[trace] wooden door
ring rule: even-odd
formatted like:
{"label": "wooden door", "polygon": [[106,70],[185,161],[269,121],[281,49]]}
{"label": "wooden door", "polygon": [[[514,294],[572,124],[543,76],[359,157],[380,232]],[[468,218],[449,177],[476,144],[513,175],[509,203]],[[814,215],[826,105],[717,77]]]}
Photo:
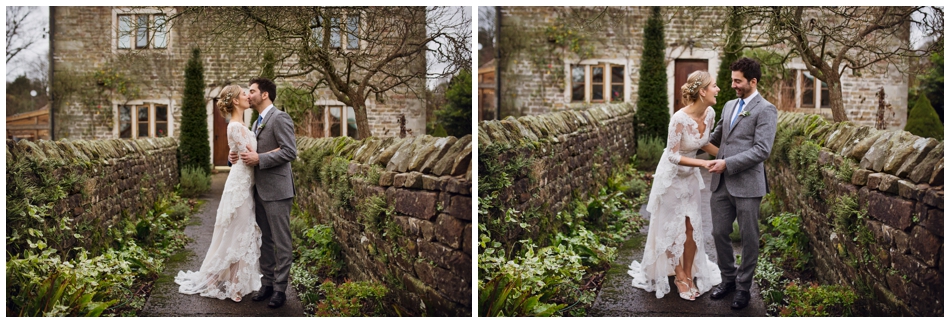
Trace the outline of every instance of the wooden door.
{"label": "wooden door", "polygon": [[[228,159],[227,161],[229,150],[227,136],[227,129],[228,121],[221,115],[219,110],[215,108],[212,113],[213,117],[213,148],[212,146],[213,154],[213,166],[228,166]],[[216,106],[217,99],[213,99],[213,106]]]}
{"label": "wooden door", "polygon": [[688,78],[689,74],[697,70],[704,70],[708,71],[708,60],[702,59],[677,59],[675,62],[674,102],[674,113],[684,107],[684,103],[682,101],[682,93],[681,88]]}

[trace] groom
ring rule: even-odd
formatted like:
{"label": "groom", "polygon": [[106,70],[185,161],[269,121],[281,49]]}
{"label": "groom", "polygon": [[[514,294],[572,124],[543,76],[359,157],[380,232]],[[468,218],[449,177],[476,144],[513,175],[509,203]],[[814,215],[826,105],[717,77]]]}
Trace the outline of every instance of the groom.
{"label": "groom", "polygon": [[[275,108],[272,101],[276,99],[276,86],[271,80],[264,78],[255,78],[249,81],[249,103],[259,114],[259,118],[254,122],[252,130],[257,136],[257,151],[265,153],[250,151],[240,154],[240,158],[247,166],[254,167],[255,187],[254,197],[255,203],[256,221],[262,232],[260,263],[262,275],[262,288],[252,297],[252,301],[261,301],[270,298],[268,307],[275,308],[281,307],[286,300],[286,292],[292,256],[292,243],[289,222],[289,216],[295,191],[290,162],[296,159],[297,155],[293,122],[288,114]],[[233,152],[228,155],[232,163],[237,161],[237,154]]]}
{"label": "groom", "polygon": [[[711,292],[711,299],[721,299],[736,290],[731,307],[738,310],[747,306],[751,297],[750,290],[759,252],[759,241],[758,220],[760,202],[768,190],[763,163],[770,154],[776,131],[777,109],[757,92],[757,84],[761,77],[760,63],[748,58],[742,58],[732,64],[732,87],[736,92],[738,98],[726,103],[719,123],[710,137],[710,142],[719,147],[718,155],[709,168],[712,175],[711,202],[713,233],[722,283]],[[742,245],[741,264],[737,269],[729,236],[732,232],[734,220],[738,222]]]}

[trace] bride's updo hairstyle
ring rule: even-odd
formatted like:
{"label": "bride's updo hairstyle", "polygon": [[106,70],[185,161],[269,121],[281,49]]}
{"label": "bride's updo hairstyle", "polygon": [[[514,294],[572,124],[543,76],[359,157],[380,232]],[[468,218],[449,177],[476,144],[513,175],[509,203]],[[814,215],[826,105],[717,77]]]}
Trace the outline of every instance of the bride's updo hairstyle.
{"label": "bride's updo hairstyle", "polygon": [[232,99],[239,98],[240,94],[243,90],[241,86],[232,84],[227,86],[220,92],[218,96],[218,100],[216,106],[219,110],[221,114],[225,119],[229,118],[231,114],[234,110],[234,103]]}
{"label": "bride's updo hairstyle", "polygon": [[698,70],[691,73],[688,77],[686,82],[681,86],[682,96],[682,100],[685,107],[699,100],[699,92],[713,82],[711,75],[707,72],[702,70]]}

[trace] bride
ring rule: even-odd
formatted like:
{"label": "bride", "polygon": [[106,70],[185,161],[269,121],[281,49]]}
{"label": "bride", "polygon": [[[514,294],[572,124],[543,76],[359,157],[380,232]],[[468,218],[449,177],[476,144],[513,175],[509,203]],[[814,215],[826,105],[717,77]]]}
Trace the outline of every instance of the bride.
{"label": "bride", "polygon": [[[261,231],[255,219],[254,202],[250,197],[253,189],[253,168],[246,166],[243,161],[238,161],[230,169],[218,209],[211,244],[199,271],[179,272],[175,279],[176,283],[180,285],[179,292],[186,294],[198,294],[202,296],[223,299],[229,298],[235,302],[240,302],[243,296],[261,288],[261,275],[259,263],[261,241]],[[227,129],[228,143],[231,151],[244,152],[248,149],[256,150],[257,144],[256,139],[243,122],[244,111],[250,107],[248,95],[239,85],[228,85],[219,94],[216,106],[225,118],[230,119]]]}
{"label": "bride", "polygon": [[633,286],[656,293],[656,298],[661,298],[670,291],[668,276],[675,276],[674,283],[681,298],[691,301],[721,282],[718,266],[710,261],[704,250],[702,221],[700,211],[701,197],[700,190],[705,186],[698,167],[709,167],[710,161],[695,158],[697,150],[701,149],[714,156],[719,148],[709,143],[709,135],[715,119],[715,112],[711,106],[715,103],[719,89],[707,71],[696,71],[691,73],[682,88],[682,97],[687,106],[673,114],[670,121],[667,144],[655,173],[653,185],[646,210],[651,214],[649,231],[647,237],[642,262],[633,261],[628,272],[633,278]]}

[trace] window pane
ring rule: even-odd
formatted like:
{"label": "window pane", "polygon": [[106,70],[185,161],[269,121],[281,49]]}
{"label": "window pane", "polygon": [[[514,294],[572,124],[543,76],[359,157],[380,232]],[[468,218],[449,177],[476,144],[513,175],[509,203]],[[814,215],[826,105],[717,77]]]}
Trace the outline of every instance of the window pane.
{"label": "window pane", "polygon": [[158,123],[157,121],[156,126],[156,137],[167,137],[167,123]]}
{"label": "window pane", "polygon": [[131,106],[119,106],[119,138],[131,138],[132,134],[131,111]]}
{"label": "window pane", "polygon": [[604,100],[603,90],[604,88],[602,84],[592,84],[591,88],[592,100],[593,101],[600,101]]}
{"label": "window pane", "polygon": [[137,15],[136,34],[136,48],[146,48],[148,45],[148,15]]}
{"label": "window pane", "polygon": [[592,74],[592,83],[602,83],[604,79],[604,70],[603,66],[593,66],[592,68],[591,66]]}
{"label": "window pane", "polygon": [[353,107],[347,107],[347,136],[358,140],[358,133],[356,121],[355,116],[355,112]]}
{"label": "window pane", "polygon": [[341,124],[341,107],[329,107],[330,136],[337,137],[342,135]]}
{"label": "window pane", "polygon": [[148,106],[138,106],[138,137],[148,137],[149,133],[149,123]]}
{"label": "window pane", "polygon": [[347,49],[358,49],[359,47],[358,29],[359,23],[359,16],[352,16],[347,18]]}
{"label": "window pane", "polygon": [[167,41],[168,30],[166,24],[166,16],[162,15],[156,15],[155,18],[155,24],[154,47],[157,48],[167,48]]}
{"label": "window pane", "polygon": [[132,18],[130,15],[118,15],[119,22],[118,31],[118,48],[122,49],[126,49],[130,48],[131,44]]}
{"label": "window pane", "polygon": [[624,81],[624,67],[622,66],[612,66],[611,69],[611,83],[623,83]]}
{"label": "window pane", "polygon": [[611,88],[611,101],[623,101],[623,86],[621,85],[612,85]]}
{"label": "window pane", "polygon": [[155,112],[156,116],[155,118],[156,122],[167,122],[168,118],[167,113],[167,106],[165,105],[156,105],[155,108]]}
{"label": "window pane", "polygon": [[310,23],[314,25],[318,25],[320,26],[312,28],[313,38],[318,46],[323,46],[323,21],[321,17],[315,17]]}
{"label": "window pane", "polygon": [[822,108],[830,108],[830,96],[828,87],[827,83],[823,82],[821,82],[820,103]]}
{"label": "window pane", "polygon": [[335,17],[330,19],[330,29],[331,33],[330,44],[331,48],[338,48],[341,46],[340,23],[340,19]]}
{"label": "window pane", "polygon": [[802,106],[814,106],[815,102],[815,94],[814,87],[815,81],[814,77],[810,75],[810,73],[803,71],[802,74]]}
{"label": "window pane", "polygon": [[585,94],[584,91],[585,74],[585,70],[584,66],[572,66],[572,101],[584,101]]}

